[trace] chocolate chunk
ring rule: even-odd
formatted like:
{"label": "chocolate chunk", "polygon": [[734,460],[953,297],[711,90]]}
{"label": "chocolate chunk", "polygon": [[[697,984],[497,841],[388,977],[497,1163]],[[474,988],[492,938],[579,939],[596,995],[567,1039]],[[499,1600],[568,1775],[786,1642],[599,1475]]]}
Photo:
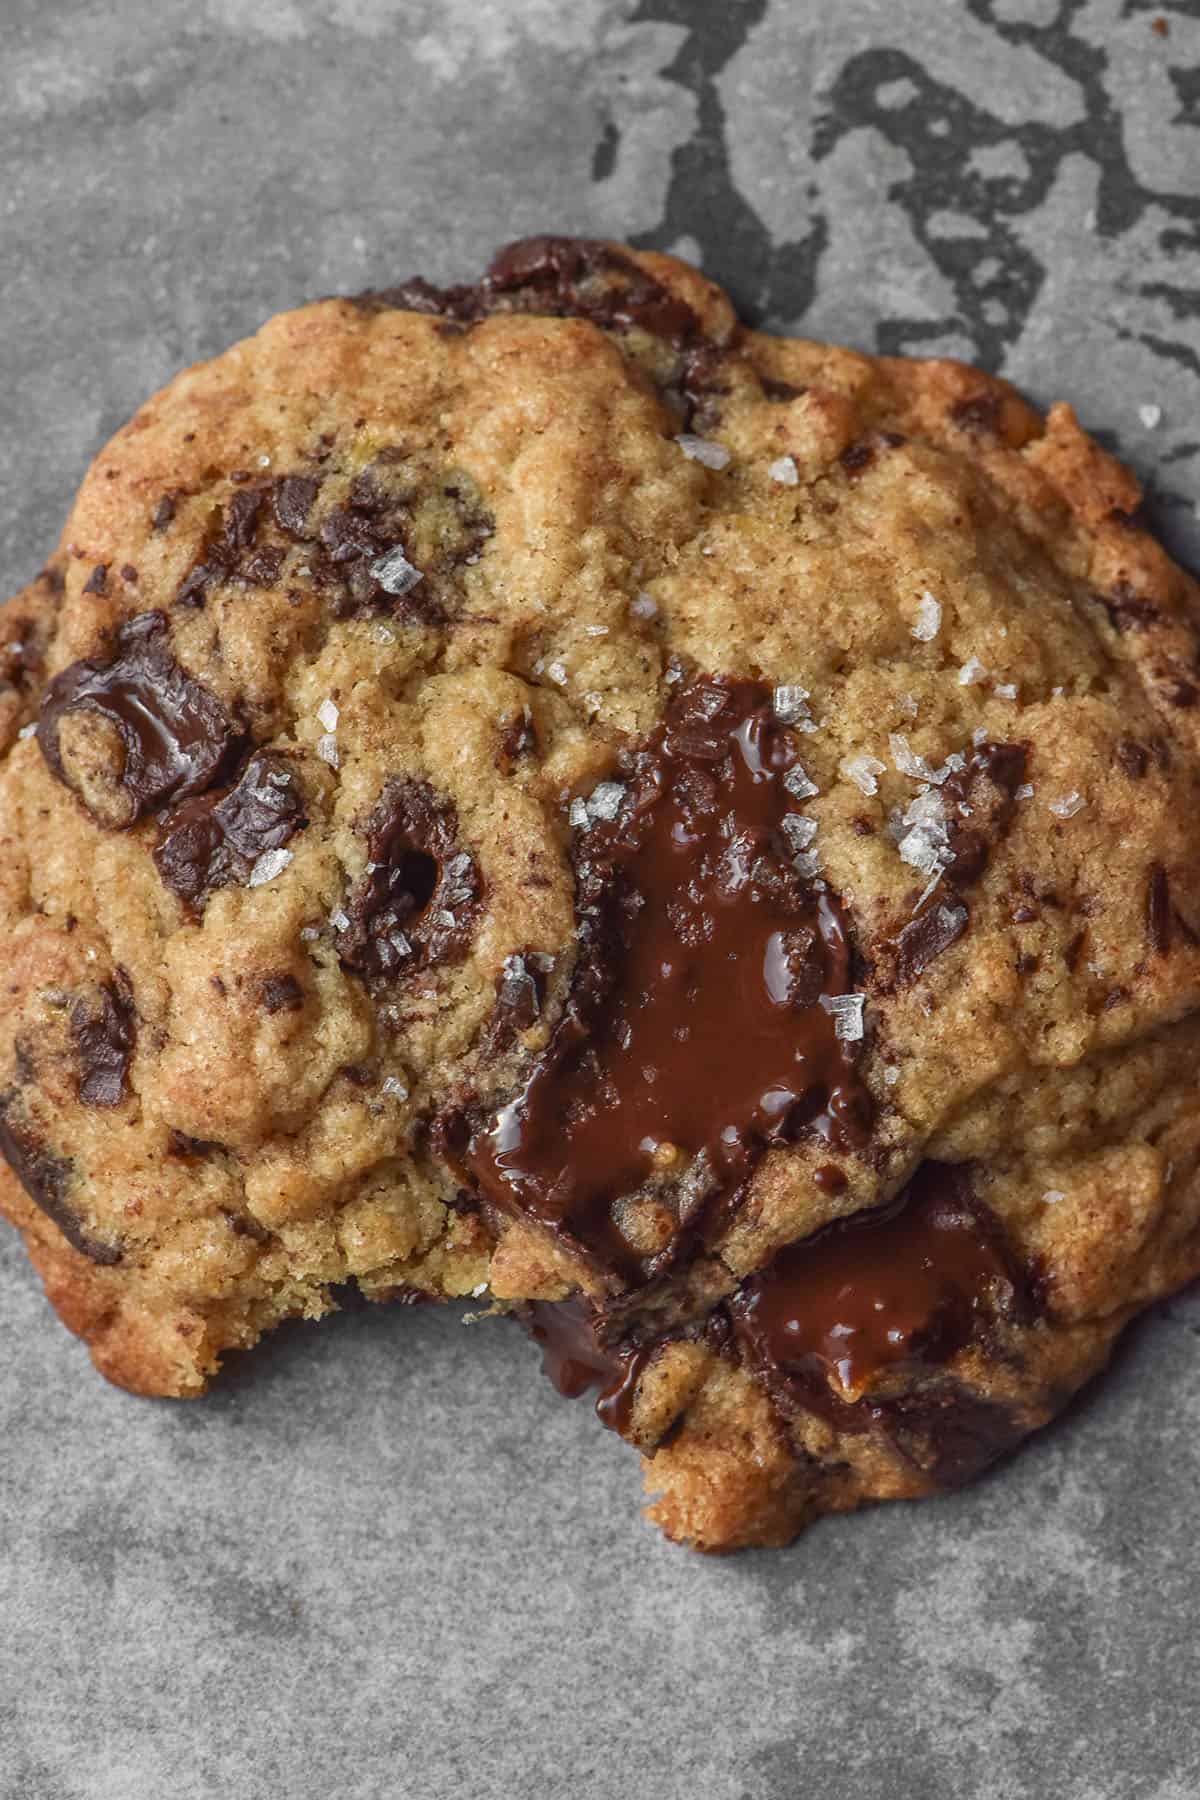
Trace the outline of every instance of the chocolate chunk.
{"label": "chocolate chunk", "polygon": [[[791,1393],[801,1406],[831,1397],[850,1413],[884,1373],[896,1367],[945,1363],[991,1319],[1028,1317],[1029,1281],[1013,1261],[997,1219],[972,1193],[968,1169],[927,1161],[905,1192],[889,1205],[839,1221],[778,1252],[765,1269],[744,1281],[729,1304],[731,1319],[749,1357],[773,1392]],[[865,1429],[872,1421],[869,1409],[845,1425]]]}
{"label": "chocolate chunk", "polygon": [[1002,404],[1001,394],[986,390],[956,403],[950,410],[950,418],[955,425],[976,435],[997,436]]}
{"label": "chocolate chunk", "polygon": [[117,980],[100,988],[95,998],[78,998],[71,1007],[70,1021],[79,1061],[79,1099],[83,1104],[102,1107],[116,1107],[126,1091],[126,1077],[136,1038],[136,1021],[129,984],[122,975]]}
{"label": "chocolate chunk", "polygon": [[126,563],[121,566],[120,573],[121,579],[128,584],[133,585],[137,583],[139,579],[139,574],[137,568],[128,563]]}
{"label": "chocolate chunk", "polygon": [[1110,594],[1096,596],[1104,608],[1114,629],[1122,634],[1132,631],[1145,631],[1157,623],[1161,617],[1160,609],[1153,601],[1138,595],[1127,581],[1122,579],[1115,584]]}
{"label": "chocolate chunk", "polygon": [[645,271],[632,259],[601,240],[546,236],[517,241],[504,247],[493,259],[483,283],[489,297],[527,290],[536,296],[537,310],[591,319],[595,323],[615,329],[637,328],[680,345],[702,334],[694,310]]}
{"label": "chocolate chunk", "polygon": [[787,403],[801,397],[808,390],[804,387],[764,375],[760,375],[759,380],[764,397],[778,403]]}
{"label": "chocolate chunk", "polygon": [[[643,1280],[694,1241],[704,1213],[724,1203],[743,1183],[768,1144],[814,1133],[843,1148],[866,1141],[871,1102],[856,1073],[854,1046],[838,1037],[825,1000],[850,992],[851,943],[836,899],[797,874],[780,823],[793,809],[783,778],[800,757],[797,737],[772,716],[769,690],[756,683],[700,679],[674,700],[662,725],[618,766],[623,783],[606,782],[594,793],[575,847],[580,949],[565,1014],[521,1091],[497,1116],[476,1121],[461,1165],[496,1207],[534,1220],[630,1280]],[[642,1257],[620,1228],[621,1204],[649,1184],[659,1192],[666,1168],[677,1229],[654,1256]]]}
{"label": "chocolate chunk", "polygon": [[540,1016],[545,996],[547,973],[552,959],[539,953],[528,951],[508,956],[496,983],[496,1000],[487,1035],[488,1050],[493,1056],[508,1048],[519,1034],[532,1028]]}
{"label": "chocolate chunk", "polygon": [[224,1146],[217,1141],[201,1139],[179,1131],[173,1127],[168,1130],[167,1151],[169,1155],[176,1156],[184,1159],[201,1158],[224,1150]]}
{"label": "chocolate chunk", "polygon": [[66,1239],[76,1250],[98,1264],[116,1265],[121,1259],[121,1247],[94,1238],[84,1226],[68,1199],[73,1173],[73,1163],[54,1154],[38,1142],[32,1130],[15,1117],[18,1103],[14,1090],[0,1095],[0,1152],[32,1201],[55,1224]]}
{"label": "chocolate chunk", "polygon": [[338,933],[337,946],[342,963],[364,976],[386,980],[427,967],[461,960],[467,951],[481,901],[481,883],[474,861],[457,843],[457,814],[451,802],[440,800],[426,783],[396,777],[387,784],[373,812],[360,827],[366,839],[369,868],[346,903],[347,924]]}
{"label": "chocolate chunk", "polygon": [[82,593],[104,596],[107,592],[108,565],[99,562],[91,571],[82,589]]}
{"label": "chocolate chunk", "polygon": [[970,915],[967,906],[960,902],[938,902],[935,895],[932,901],[905,926],[896,939],[897,983],[906,986],[923,973],[926,968],[964,935],[969,924]]}
{"label": "chocolate chunk", "polygon": [[188,800],[163,820],[154,860],[162,880],[189,908],[196,908],[216,888],[246,881],[259,855],[284,847],[306,823],[303,794],[294,767],[285,755],[266,750],[252,755],[233,787],[220,794],[207,794]]}
{"label": "chocolate chunk", "polygon": [[929,1385],[892,1399],[877,1408],[878,1422],[899,1451],[942,1489],[954,1489],[972,1480],[1017,1443],[1027,1430],[1007,1407],[968,1390],[959,1383],[945,1382]]}
{"label": "chocolate chunk", "polygon": [[224,508],[218,507],[202,540],[199,553],[180,585],[176,597],[176,604],[197,608],[205,605],[210,588],[232,579],[238,574],[246,551],[254,545],[267,492],[262,486],[239,489]]}
{"label": "chocolate chunk", "polygon": [[1148,750],[1134,739],[1125,738],[1118,741],[1116,748],[1117,760],[1122,769],[1131,779],[1138,780],[1143,779],[1148,769],[1150,757]]}
{"label": "chocolate chunk", "polygon": [[496,761],[499,768],[505,773],[509,773],[517,761],[526,756],[535,755],[537,751],[537,732],[531,713],[526,706],[502,726]]}
{"label": "chocolate chunk", "polygon": [[275,481],[272,500],[274,514],[278,525],[295,538],[305,541],[309,539],[308,519],[320,485],[318,479],[302,476],[287,476]]}
{"label": "chocolate chunk", "polygon": [[162,530],[173,521],[176,515],[179,494],[172,492],[167,492],[160,497],[151,516],[151,525],[154,530]]}
{"label": "chocolate chunk", "polygon": [[948,851],[944,866],[946,876],[958,889],[972,885],[985,873],[994,843],[1003,836],[1011,822],[1016,803],[1016,790],[1024,781],[1027,759],[1025,746],[1009,743],[987,742],[975,749],[963,768],[950,774],[940,789],[946,820]]}
{"label": "chocolate chunk", "polygon": [[875,431],[868,436],[854,442],[841,452],[838,461],[846,475],[853,480],[873,463],[878,451],[900,447],[905,441],[903,435],[887,431]]}
{"label": "chocolate chunk", "polygon": [[264,1009],[271,1014],[302,1009],[304,1002],[304,993],[300,984],[292,974],[284,972],[264,979],[260,990]]}
{"label": "chocolate chunk", "polygon": [[1171,946],[1172,926],[1172,912],[1170,898],[1169,880],[1165,867],[1159,862],[1150,867],[1147,897],[1147,935],[1156,955],[1163,956],[1168,954]]}
{"label": "chocolate chunk", "polygon": [[513,242],[499,250],[480,284],[438,289],[418,276],[392,289],[355,296],[354,304],[368,313],[396,306],[469,325],[498,311],[521,310],[546,315],[585,318],[604,328],[623,331],[636,327],[683,348],[704,336],[700,321],[694,310],[626,254],[602,240],[543,236]]}
{"label": "chocolate chunk", "polygon": [[598,1318],[586,1300],[578,1296],[562,1302],[532,1302],[523,1311],[523,1320],[532,1337],[541,1345],[543,1371],[563,1397],[578,1398],[592,1389],[599,1389],[595,1411],[605,1425],[623,1435],[628,1429],[637,1385],[650,1354],[649,1348],[632,1346],[610,1347],[603,1341]]}
{"label": "chocolate chunk", "polygon": [[224,512],[224,538],[231,552],[235,553],[249,547],[254,541],[265,497],[263,488],[244,488],[233,496]]}
{"label": "chocolate chunk", "polygon": [[250,586],[265,587],[273,586],[278,580],[286,552],[282,546],[273,545],[260,548],[244,562],[240,570],[240,578]]}
{"label": "chocolate chunk", "polygon": [[84,660],[69,666],[53,680],[42,703],[36,737],[47,764],[58,780],[72,787],[59,750],[62,720],[78,713],[93,713],[115,729],[125,754],[117,780],[132,806],[132,820],[165,803],[199,793],[215,782],[240,750],[245,738],[218,699],[179,666],[172,655],[167,620],[161,611],[137,615],[120,628],[111,660]]}

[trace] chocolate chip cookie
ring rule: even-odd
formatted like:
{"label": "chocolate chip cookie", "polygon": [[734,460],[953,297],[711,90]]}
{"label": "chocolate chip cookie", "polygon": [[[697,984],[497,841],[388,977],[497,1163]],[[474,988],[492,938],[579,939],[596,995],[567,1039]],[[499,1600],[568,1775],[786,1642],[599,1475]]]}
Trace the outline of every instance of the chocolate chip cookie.
{"label": "chocolate chip cookie", "polygon": [[1103,1361],[1126,1320],[1200,1270],[1200,680],[1198,591],[1138,523],[1138,486],[1058,405],[1043,420],[1003,383],[959,364],[880,358],[742,329],[724,295],[680,261],[605,244],[543,237],[507,248],[476,286],[403,288],[307,306],[170,384],[98,456],[45,574],[0,612],[0,918],[8,945],[0,996],[0,1194],[61,1314],[109,1377],[146,1394],[198,1394],[222,1359],[288,1315],[319,1316],[348,1282],[377,1299],[467,1296],[523,1320],[563,1393],[598,1392],[599,1415],[644,1452],[655,1517],[671,1536],[707,1549],[785,1541],[817,1513],[961,1483],[1050,1416]]}

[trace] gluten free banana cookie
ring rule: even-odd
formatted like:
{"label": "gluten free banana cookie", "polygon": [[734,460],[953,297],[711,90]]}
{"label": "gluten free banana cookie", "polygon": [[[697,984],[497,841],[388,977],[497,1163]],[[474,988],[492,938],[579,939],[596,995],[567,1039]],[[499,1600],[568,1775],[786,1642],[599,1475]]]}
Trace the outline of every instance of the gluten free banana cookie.
{"label": "gluten free banana cookie", "polygon": [[470,1296],[523,1319],[563,1393],[597,1392],[600,1416],[643,1451],[656,1520],[700,1548],[784,1542],[817,1513],[960,1483],[1049,1417],[1102,1362],[1129,1317],[1200,1271],[1200,678],[1197,589],[1139,525],[1137,484],[1057,406],[1042,420],[1006,385],[959,364],[882,359],[741,329],[724,294],[677,260],[594,242],[539,238],[503,250],[475,287],[401,289],[304,307],[167,387],[97,457],[44,574],[0,611],[0,1195],[59,1312],[107,1376],[143,1394],[199,1394],[223,1357],[288,1316],[323,1314],[346,1282],[381,1300]]}

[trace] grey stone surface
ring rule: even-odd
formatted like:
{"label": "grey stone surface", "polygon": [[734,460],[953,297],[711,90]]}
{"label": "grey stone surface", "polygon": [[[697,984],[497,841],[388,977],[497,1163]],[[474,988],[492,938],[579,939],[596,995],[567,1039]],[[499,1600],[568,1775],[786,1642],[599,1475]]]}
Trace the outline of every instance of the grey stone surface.
{"label": "grey stone surface", "polygon": [[[583,1408],[556,1400],[515,1330],[425,1312],[355,1310],[318,1328],[294,1329],[237,1366],[210,1400],[188,1406],[136,1401],[105,1387],[47,1310],[13,1240],[0,1239],[0,1797],[4,1800],[373,1800],[384,1796],[621,1800],[1195,1800],[1200,1793],[1195,1495],[1200,1474],[1200,1295],[1182,1296],[1134,1331],[1110,1378],[1011,1464],[961,1497],[822,1524],[792,1551],[705,1562],[664,1544],[636,1519],[634,1459]],[[1039,400],[1063,397],[1148,480],[1154,514],[1178,552],[1196,557],[1200,437],[1200,9],[1194,0],[573,0],[0,0],[0,586],[15,587],[39,566],[89,457],[151,387],[301,298],[403,277],[465,278],[497,240],[536,228],[604,232],[697,255],[759,319],[869,347],[963,354],[1009,374]]]}

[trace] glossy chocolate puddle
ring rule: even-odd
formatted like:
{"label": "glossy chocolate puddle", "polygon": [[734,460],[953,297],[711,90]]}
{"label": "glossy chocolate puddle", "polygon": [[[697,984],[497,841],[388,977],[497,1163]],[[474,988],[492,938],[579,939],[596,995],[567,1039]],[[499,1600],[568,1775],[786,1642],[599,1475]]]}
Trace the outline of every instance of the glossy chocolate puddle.
{"label": "glossy chocolate puddle", "polygon": [[565,1016],[518,1096],[470,1137],[460,1163],[494,1205],[537,1221],[629,1279],[644,1279],[700,1231],[718,1201],[737,1192],[768,1145],[816,1135],[840,1151],[862,1145],[868,1136],[872,1103],[855,1069],[856,1043],[839,1035],[836,1000],[852,993],[849,938],[839,905],[814,870],[813,825],[801,809],[814,790],[800,764],[801,735],[773,712],[771,690],[753,681],[695,680],[676,698],[659,728],[588,801],[575,803],[580,958]]}

